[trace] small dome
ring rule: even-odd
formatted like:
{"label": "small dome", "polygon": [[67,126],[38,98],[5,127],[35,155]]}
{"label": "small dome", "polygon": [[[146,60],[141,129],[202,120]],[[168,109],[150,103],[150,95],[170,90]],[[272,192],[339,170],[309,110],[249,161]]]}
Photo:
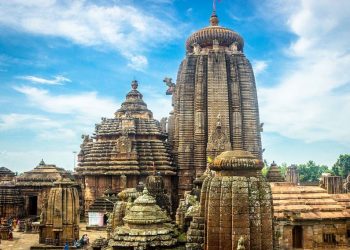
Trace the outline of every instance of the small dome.
{"label": "small dome", "polygon": [[243,38],[239,34],[232,30],[224,27],[219,26],[219,19],[214,11],[210,19],[210,26],[207,27],[195,32],[187,39],[186,44],[186,51],[192,51],[195,44],[199,45],[203,48],[212,46],[215,39],[220,46],[228,47],[234,43],[238,44],[237,45],[237,49],[241,51],[243,50],[244,44]]}
{"label": "small dome", "polygon": [[213,163],[210,167],[210,169],[215,171],[228,170],[259,170],[263,168],[263,163],[262,161],[258,159],[249,152],[244,150],[235,150],[231,151],[227,151],[222,153],[215,158]]}
{"label": "small dome", "polygon": [[145,115],[150,118],[154,117],[153,116],[152,112],[147,108],[147,104],[143,101],[143,95],[137,90],[138,86],[138,83],[135,79],[131,84],[132,89],[126,96],[126,100],[122,103],[121,107],[114,115],[118,118],[133,115],[135,116],[137,114],[141,115]]}
{"label": "small dome", "polygon": [[167,222],[169,220],[165,212],[156,204],[156,199],[151,196],[146,188],[143,189],[143,195],[137,198],[134,203],[127,215],[123,218],[124,222],[133,225],[143,225],[163,223]]}

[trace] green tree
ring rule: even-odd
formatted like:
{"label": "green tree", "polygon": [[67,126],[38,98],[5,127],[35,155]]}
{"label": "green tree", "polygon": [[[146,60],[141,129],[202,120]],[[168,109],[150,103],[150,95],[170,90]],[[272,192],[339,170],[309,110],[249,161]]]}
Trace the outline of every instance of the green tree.
{"label": "green tree", "polygon": [[278,166],[281,172],[281,174],[284,178],[286,175],[287,170],[288,168],[287,163],[283,163],[279,166]]}
{"label": "green tree", "polygon": [[313,161],[309,161],[305,164],[301,164],[297,165],[298,171],[299,169],[299,174],[300,182],[314,182],[318,181],[321,176],[322,173],[332,173],[332,172],[327,166],[323,165],[318,165]]}
{"label": "green tree", "polygon": [[335,174],[343,177],[343,178],[347,177],[347,176],[350,172],[350,154],[341,154],[338,159],[334,165],[333,165],[332,169]]}
{"label": "green tree", "polygon": [[263,178],[264,177],[266,177],[268,170],[269,169],[268,164],[266,159],[264,159],[264,166],[262,170],[261,170]]}

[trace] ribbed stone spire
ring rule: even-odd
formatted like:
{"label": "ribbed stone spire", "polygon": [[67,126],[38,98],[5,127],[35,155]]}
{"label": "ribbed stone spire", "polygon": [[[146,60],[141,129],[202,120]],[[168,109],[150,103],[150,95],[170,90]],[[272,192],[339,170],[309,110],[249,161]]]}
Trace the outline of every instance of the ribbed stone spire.
{"label": "ribbed stone spire", "polygon": [[231,29],[219,26],[219,20],[214,9],[210,21],[210,25],[193,33],[186,41],[186,56],[179,68],[177,80],[175,87],[172,86],[174,114],[169,118],[169,140],[176,158],[179,171],[179,193],[181,194],[192,189],[192,183],[196,176],[201,176],[207,167],[207,158],[213,159],[222,152],[234,150],[244,150],[249,152],[257,159],[262,160],[261,136],[260,138],[261,127],[259,116],[257,93],[252,66],[243,53],[244,39],[236,32]]}

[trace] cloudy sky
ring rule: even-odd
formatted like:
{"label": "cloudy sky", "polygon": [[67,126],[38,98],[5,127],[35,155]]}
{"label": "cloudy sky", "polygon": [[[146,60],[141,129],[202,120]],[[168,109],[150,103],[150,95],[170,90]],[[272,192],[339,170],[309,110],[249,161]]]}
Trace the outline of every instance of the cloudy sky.
{"label": "cloudy sky", "polygon": [[[102,0],[98,1],[30,0],[0,1],[0,165],[19,172],[29,170],[36,166],[43,157],[46,162],[73,170],[74,160],[74,151],[78,151],[82,134],[91,134],[102,117],[112,117],[129,90],[131,80],[136,79],[140,82],[139,88],[150,108],[158,119],[167,115],[171,108],[170,97],[164,95],[166,88],[162,81],[165,76],[176,78],[178,67],[185,54],[184,42],[192,32],[207,25],[211,12],[212,0]],[[264,157],[269,162],[303,163],[310,160],[331,166],[341,153],[350,153],[350,30],[350,0],[222,0],[218,5],[218,14],[222,25],[234,29],[245,38],[245,53],[253,64],[257,82],[261,121],[265,123],[263,137]]]}

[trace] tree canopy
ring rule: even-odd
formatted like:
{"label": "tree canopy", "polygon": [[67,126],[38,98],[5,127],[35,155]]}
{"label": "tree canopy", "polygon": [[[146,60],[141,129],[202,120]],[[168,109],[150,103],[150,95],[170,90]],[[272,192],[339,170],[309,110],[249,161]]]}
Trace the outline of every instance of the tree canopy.
{"label": "tree canopy", "polygon": [[299,176],[300,182],[317,182],[321,176],[322,173],[332,173],[332,171],[325,165],[318,165],[313,161],[309,160],[306,164],[301,164],[297,165],[297,167],[299,171]]}
{"label": "tree canopy", "polygon": [[350,172],[350,154],[341,154],[338,159],[334,165],[333,165],[332,169],[335,175],[338,175],[343,177],[343,178],[347,177],[347,176]]}

